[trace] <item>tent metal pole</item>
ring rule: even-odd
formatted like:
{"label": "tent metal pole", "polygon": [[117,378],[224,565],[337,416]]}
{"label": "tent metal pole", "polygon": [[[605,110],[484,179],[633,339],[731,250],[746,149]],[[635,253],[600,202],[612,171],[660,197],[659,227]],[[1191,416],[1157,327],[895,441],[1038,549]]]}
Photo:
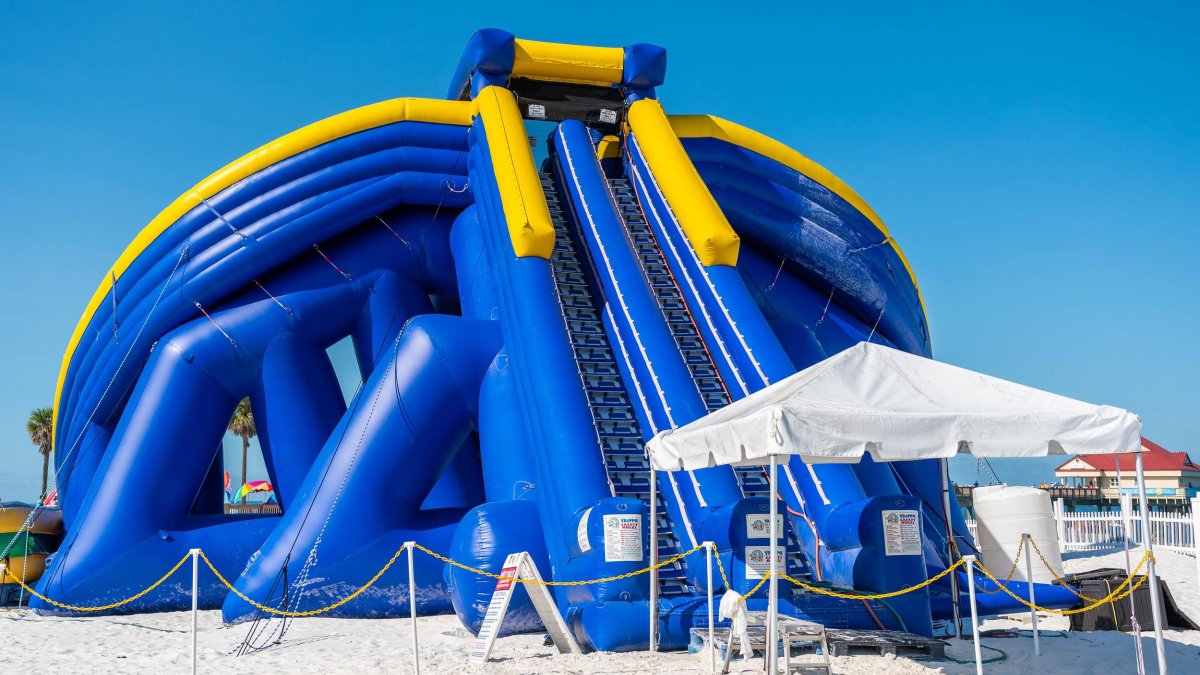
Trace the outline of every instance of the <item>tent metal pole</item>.
{"label": "tent metal pole", "polygon": [[[948,464],[948,460],[943,458],[939,460],[941,471],[944,515],[947,535],[947,553],[949,564],[954,565],[954,537],[953,522],[951,516],[951,489]],[[950,580],[952,603],[952,614],[955,627],[955,634],[957,639],[961,640],[963,636],[962,630],[959,601],[959,591],[957,573],[949,575]]]}
{"label": "tent metal pole", "polygon": [[658,562],[658,522],[656,472],[652,465],[650,471],[650,531],[649,554],[651,567],[649,596],[650,600],[649,629],[649,651],[656,652],[657,634],[658,586],[658,571],[656,566]]}
{"label": "tent metal pole", "polygon": [[[1167,669],[1164,638],[1163,634],[1161,600],[1156,573],[1156,567],[1152,557],[1148,562],[1148,574],[1151,597],[1151,607],[1153,618],[1158,666],[1160,675],[1166,675]],[[1142,525],[1143,542],[1146,552],[1153,554],[1153,548],[1148,510],[1142,452],[1140,448],[1135,454],[1135,463],[1138,487],[1140,516]]]}
{"label": "tent metal pole", "polygon": [[778,463],[777,455],[773,454],[770,457],[770,534],[770,578],[768,579],[769,597],[768,630],[766,651],[767,667],[769,675],[775,675],[777,671],[778,627],[777,622],[778,600],[778,585],[777,581],[779,556],[778,543],[780,535],[778,524],[778,494],[776,490],[777,467]]}
{"label": "tent metal pole", "polygon": [[[1127,493],[1119,492],[1119,504],[1122,526],[1122,542],[1126,564],[1125,568],[1128,576],[1132,576],[1133,567],[1131,560],[1130,546],[1132,541],[1132,496]],[[1130,602],[1131,613],[1130,614],[1131,624],[1134,640],[1138,675],[1145,675],[1145,666],[1141,630],[1137,615],[1136,603]],[[1121,490],[1122,481],[1118,454],[1117,467],[1118,489]],[[1060,523],[1063,519],[1059,515]]]}

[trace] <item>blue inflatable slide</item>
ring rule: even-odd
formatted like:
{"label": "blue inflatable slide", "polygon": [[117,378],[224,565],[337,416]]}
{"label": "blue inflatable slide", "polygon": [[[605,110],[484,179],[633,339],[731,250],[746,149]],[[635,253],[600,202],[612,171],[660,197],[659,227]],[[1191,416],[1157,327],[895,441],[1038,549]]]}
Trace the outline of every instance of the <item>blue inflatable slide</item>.
{"label": "blue inflatable slide", "polygon": [[[922,298],[910,266],[880,219],[854,191],[823,167],[767,136],[714,116],[667,114],[656,96],[666,74],[666,50],[648,43],[605,49],[537,42],[489,28],[471,37],[445,100],[395,99],[345,112],[286,135],[221,168],[166,207],[130,244],[94,293],[65,352],[55,400],[55,458],[67,535],[37,590],[64,603],[99,604],[138,592],[196,546],[256,604],[296,611],[325,607],[361,587],[409,539],[467,565],[498,573],[507,553],[528,551],[545,579],[586,581],[644,569],[655,546],[660,561],[714,540],[732,589],[745,594],[761,580],[770,498],[785,512],[786,570],[794,578],[866,594],[919,584],[973,547],[960,513],[943,513],[939,469],[932,461],[783,466],[776,486],[758,466],[657,474],[658,539],[650,542],[650,473],[643,446],[658,431],[686,424],[865,339],[928,356],[931,348]],[[648,648],[650,574],[605,582],[553,587],[556,604],[581,645],[594,651]],[[832,626],[901,629],[929,635],[955,604],[948,579],[885,602],[830,598],[784,584],[781,611]],[[235,406],[249,396],[281,514],[224,514],[220,443]],[[691,628],[706,622],[706,576],[702,551],[666,567],[657,576],[658,632],[663,650],[684,647]],[[496,581],[418,553],[415,596],[420,613],[454,612],[476,631]],[[408,615],[408,576],[399,564],[334,615],[375,617]],[[922,513],[923,554],[887,556],[880,511],[897,507]],[[255,619],[262,612],[202,573],[201,606],[221,609],[229,622]],[[180,577],[119,610],[137,612],[189,608],[190,588]],[[349,337],[362,381],[347,405],[326,349]],[[539,630],[540,621],[523,592],[510,609],[505,631]],[[1050,586],[1036,590],[1042,605],[1073,606],[1074,596]],[[1004,594],[980,595],[985,614],[1016,609]],[[127,498],[130,486],[152,486],[153,506]],[[769,590],[763,584],[748,603],[763,608]]]}

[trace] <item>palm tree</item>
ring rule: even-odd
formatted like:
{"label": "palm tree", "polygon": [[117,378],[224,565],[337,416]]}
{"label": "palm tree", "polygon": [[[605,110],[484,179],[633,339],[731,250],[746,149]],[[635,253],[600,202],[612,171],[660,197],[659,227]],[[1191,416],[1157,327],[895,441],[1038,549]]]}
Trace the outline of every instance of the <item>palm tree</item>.
{"label": "palm tree", "polygon": [[26,429],[31,441],[37,448],[42,457],[42,486],[41,495],[43,499],[47,493],[49,460],[52,449],[53,419],[53,409],[48,407],[34,409],[30,414],[26,424]]}
{"label": "palm tree", "polygon": [[[247,457],[250,439],[256,436],[257,432],[249,398],[247,397],[239,402],[228,427],[229,431],[242,439],[242,484],[247,483]],[[242,496],[242,503],[245,503],[245,496]]]}

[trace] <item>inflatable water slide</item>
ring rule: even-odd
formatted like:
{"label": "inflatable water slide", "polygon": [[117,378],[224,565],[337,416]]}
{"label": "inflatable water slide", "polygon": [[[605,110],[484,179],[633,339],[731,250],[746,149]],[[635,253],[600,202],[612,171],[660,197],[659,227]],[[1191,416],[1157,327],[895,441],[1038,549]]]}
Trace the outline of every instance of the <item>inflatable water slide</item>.
{"label": "inflatable water slide", "polygon": [[[285,135],[222,168],[179,197],[135,237],[92,296],[65,353],[55,401],[55,458],[66,537],[37,589],[62,603],[98,604],[139,591],[195,546],[255,604],[294,611],[322,608],[362,586],[409,539],[463,564],[497,572],[508,553],[527,550],[547,580],[586,581],[644,569],[655,551],[660,561],[714,540],[731,587],[762,608],[768,589],[758,583],[770,563],[768,500],[778,499],[788,515],[778,549],[792,578],[868,593],[920,583],[972,545],[959,512],[943,513],[939,467],[930,462],[784,466],[776,486],[759,466],[650,474],[643,444],[659,431],[687,423],[866,339],[929,357],[931,347],[921,294],[905,257],[877,214],[841,180],[803,155],[747,127],[706,115],[668,115],[657,96],[666,72],[666,50],[649,44],[604,48],[535,42],[489,28],[470,38],[445,100],[395,99],[346,112]],[[649,575],[553,588],[555,603],[582,646],[598,650],[645,649],[654,594],[662,648],[679,648],[706,615],[703,552],[661,569],[652,595]],[[782,611],[834,626],[903,628],[928,635],[954,602],[947,580],[885,603],[824,597],[786,586]],[[223,512],[221,439],[236,404],[249,396],[281,515],[227,515]],[[455,612],[476,631],[496,582],[426,555],[417,555],[417,609],[424,613]],[[334,615],[371,618],[408,614],[408,580],[399,565]],[[202,573],[201,605],[222,608],[226,621],[252,620],[263,612]],[[189,589],[180,577],[120,611],[177,610],[190,605]],[[362,383],[347,404],[327,349],[349,337]],[[882,513],[918,511],[922,544],[895,545],[885,536]],[[526,599],[515,600],[505,630],[535,630],[541,624]],[[657,540],[650,541],[651,480],[656,480]],[[999,594],[980,597],[992,611],[1006,609]],[[1061,598],[1049,587],[1037,593],[1043,605]]]}

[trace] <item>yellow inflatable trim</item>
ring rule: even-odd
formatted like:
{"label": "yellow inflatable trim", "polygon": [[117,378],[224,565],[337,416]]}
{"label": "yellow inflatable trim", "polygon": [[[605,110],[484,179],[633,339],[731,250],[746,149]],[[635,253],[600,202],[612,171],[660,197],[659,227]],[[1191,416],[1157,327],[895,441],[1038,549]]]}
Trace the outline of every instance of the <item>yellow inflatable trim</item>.
{"label": "yellow inflatable trim", "polygon": [[620,139],[616,136],[609,135],[602,138],[597,148],[597,159],[614,159],[620,157]]}
{"label": "yellow inflatable trim", "polygon": [[746,127],[714,116],[702,115],[672,115],[669,119],[670,125],[679,138],[709,137],[718,139],[750,150],[782,164],[815,181],[843,199],[870,220],[885,237],[904,265],[916,289],[923,309],[924,303],[920,288],[910,263],[882,220],[863,198],[833,173],[811,159],[776,140]]}
{"label": "yellow inflatable trim", "polygon": [[692,163],[659,103],[650,99],[643,99],[631,104],[628,115],[628,122],[644,158],[675,216],[704,266],[736,265],[740,244],[738,237]]}
{"label": "yellow inflatable trim", "polygon": [[572,83],[603,85],[612,85],[622,82],[624,49],[542,42],[516,38],[515,43],[515,54],[511,76]]}
{"label": "yellow inflatable trim", "polygon": [[465,102],[402,97],[354,109],[311,124],[277,139],[239,158],[204,179],[165,208],[135,237],[104,277],[88,304],[69,342],[61,364],[54,400],[53,424],[56,432],[58,409],[68,367],[84,331],[111,287],[114,278],[119,278],[138,256],[166,229],[198,204],[237,182],[271,165],[322,144],[362,131],[402,121],[414,121],[462,126],[469,126],[471,117],[471,103]]}
{"label": "yellow inflatable trim", "polygon": [[493,172],[499,189],[504,214],[515,254],[519,257],[533,257],[550,259],[555,240],[554,229],[534,161],[523,120],[511,91],[498,86],[490,86],[483,89],[473,101],[473,109],[481,118],[491,156]]}

